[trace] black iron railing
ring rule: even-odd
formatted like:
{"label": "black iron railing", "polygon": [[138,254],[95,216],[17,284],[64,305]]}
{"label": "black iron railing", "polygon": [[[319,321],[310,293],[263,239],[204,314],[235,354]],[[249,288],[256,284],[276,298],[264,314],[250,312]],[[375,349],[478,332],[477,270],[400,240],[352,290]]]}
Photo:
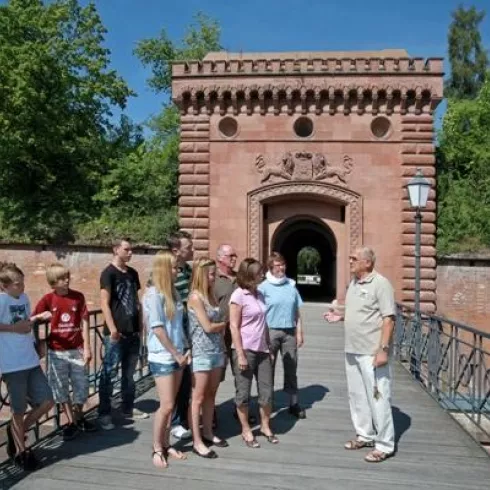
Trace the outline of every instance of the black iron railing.
{"label": "black iron railing", "polygon": [[[90,311],[90,335],[92,354],[92,360],[87,368],[89,383],[89,407],[91,398],[98,394],[101,369],[104,356],[103,329],[103,318],[101,309]],[[45,416],[29,430],[33,431],[35,443],[39,439],[59,430],[62,423],[62,413],[60,407],[57,405],[53,411]],[[0,439],[0,448],[6,445],[5,429],[8,423],[10,415],[9,410],[9,399],[5,384],[0,379],[0,412],[2,419],[0,422],[0,434],[4,434]],[[142,379],[148,375],[147,357],[144,354],[146,340],[144,338],[135,375],[135,381]],[[120,379],[121,373],[119,368],[114,374],[114,396],[120,392]],[[39,325],[39,337],[44,340],[47,337],[48,329],[48,322],[44,322]],[[48,357],[44,356],[41,360],[41,366],[46,373],[48,365]]]}
{"label": "black iron railing", "polygon": [[414,310],[398,304],[395,331],[395,356],[409,370],[412,375],[442,407],[454,414],[459,422],[464,424],[472,435],[481,441],[490,441],[490,334],[481,331],[443,317],[424,314],[416,315]]}

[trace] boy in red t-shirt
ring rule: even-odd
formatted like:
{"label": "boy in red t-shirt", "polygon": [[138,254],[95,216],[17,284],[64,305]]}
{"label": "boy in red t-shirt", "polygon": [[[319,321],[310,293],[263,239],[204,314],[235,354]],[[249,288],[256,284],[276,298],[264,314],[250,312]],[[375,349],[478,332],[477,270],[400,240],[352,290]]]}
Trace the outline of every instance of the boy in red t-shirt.
{"label": "boy in red t-shirt", "polygon": [[[92,357],[91,352],[89,332],[89,318],[84,296],[81,292],[70,289],[70,272],[66,267],[56,262],[48,267],[46,273],[47,280],[53,291],[45,295],[36,306],[34,313],[38,314],[45,311],[50,311],[52,315],[49,334],[47,338],[48,350],[48,379],[56,403],[62,404],[68,420],[68,424],[63,430],[63,440],[73,439],[81,430],[88,431],[95,431],[97,426],[84,418],[83,413],[83,406],[88,397],[88,381],[86,368]],[[69,393],[70,383],[73,390],[73,406]]]}

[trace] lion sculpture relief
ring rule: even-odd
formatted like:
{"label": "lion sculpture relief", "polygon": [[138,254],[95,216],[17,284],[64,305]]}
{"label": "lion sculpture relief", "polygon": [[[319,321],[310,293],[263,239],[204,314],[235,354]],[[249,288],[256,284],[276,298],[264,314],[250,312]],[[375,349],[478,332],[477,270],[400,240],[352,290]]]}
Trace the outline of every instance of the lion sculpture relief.
{"label": "lion sculpture relief", "polygon": [[342,166],[335,166],[329,165],[325,156],[318,153],[313,156],[312,160],[314,180],[337,179],[345,184],[348,176],[352,172],[353,162],[352,158],[344,154]]}
{"label": "lion sculpture relief", "polygon": [[280,159],[276,164],[267,163],[263,156],[264,155],[258,155],[256,161],[256,166],[259,173],[263,174],[263,177],[261,178],[261,182],[265,182],[267,180],[272,176],[275,176],[283,178],[287,180],[291,180],[293,176],[295,166],[292,154],[290,152],[286,152]]}

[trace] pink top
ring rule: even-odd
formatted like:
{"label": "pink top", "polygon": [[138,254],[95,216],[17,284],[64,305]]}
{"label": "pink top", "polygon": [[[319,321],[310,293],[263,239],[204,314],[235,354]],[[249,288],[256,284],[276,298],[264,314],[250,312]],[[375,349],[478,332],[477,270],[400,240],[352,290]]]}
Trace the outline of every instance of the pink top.
{"label": "pink top", "polygon": [[230,300],[230,304],[236,304],[242,306],[241,315],[241,323],[240,330],[243,348],[247,350],[258,352],[269,352],[267,341],[266,311],[266,307],[263,295],[258,290],[256,297],[249,291],[238,287],[232,294]]}

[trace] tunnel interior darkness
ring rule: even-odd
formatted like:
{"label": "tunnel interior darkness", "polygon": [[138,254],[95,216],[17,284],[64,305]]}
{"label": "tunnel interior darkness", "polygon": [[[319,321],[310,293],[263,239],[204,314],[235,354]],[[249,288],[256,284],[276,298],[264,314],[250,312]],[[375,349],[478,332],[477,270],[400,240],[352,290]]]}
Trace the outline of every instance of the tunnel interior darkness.
{"label": "tunnel interior darkness", "polygon": [[320,285],[298,285],[298,289],[303,299],[307,301],[330,301],[336,297],[336,264],[337,246],[335,238],[329,227],[315,218],[296,218],[286,221],[277,229],[273,237],[271,250],[280,252],[285,258],[287,263],[287,276],[297,280],[298,270],[298,254],[300,250],[307,246],[315,248],[320,254],[321,260],[318,270],[321,280]]}

